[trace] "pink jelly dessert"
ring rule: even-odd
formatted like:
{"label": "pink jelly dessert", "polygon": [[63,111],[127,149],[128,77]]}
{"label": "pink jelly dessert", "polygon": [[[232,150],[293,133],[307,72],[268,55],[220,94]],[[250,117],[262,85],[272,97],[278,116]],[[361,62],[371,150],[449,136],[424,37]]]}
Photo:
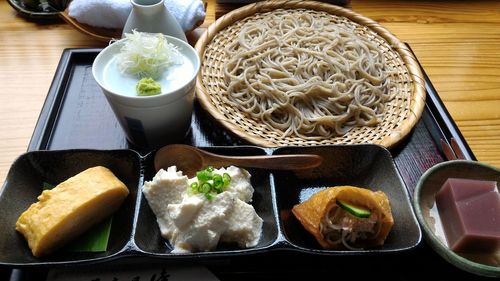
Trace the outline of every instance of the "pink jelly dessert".
{"label": "pink jelly dessert", "polygon": [[491,252],[496,250],[500,245],[500,195],[495,181],[487,181],[453,178],[449,178],[443,185],[440,190],[436,195],[436,202],[446,238],[450,249],[456,252]]}

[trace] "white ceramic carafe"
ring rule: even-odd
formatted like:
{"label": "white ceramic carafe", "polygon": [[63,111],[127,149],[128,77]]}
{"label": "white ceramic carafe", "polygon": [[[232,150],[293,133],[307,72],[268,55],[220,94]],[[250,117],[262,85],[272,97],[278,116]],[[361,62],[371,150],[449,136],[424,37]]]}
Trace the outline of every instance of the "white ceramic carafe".
{"label": "white ceramic carafe", "polygon": [[169,12],[164,3],[164,0],[131,0],[132,6],[132,10],[125,24],[122,35],[123,38],[125,33],[130,33],[134,30],[143,32],[156,33],[161,33],[175,37],[187,42],[185,34],[181,27],[173,15]]}

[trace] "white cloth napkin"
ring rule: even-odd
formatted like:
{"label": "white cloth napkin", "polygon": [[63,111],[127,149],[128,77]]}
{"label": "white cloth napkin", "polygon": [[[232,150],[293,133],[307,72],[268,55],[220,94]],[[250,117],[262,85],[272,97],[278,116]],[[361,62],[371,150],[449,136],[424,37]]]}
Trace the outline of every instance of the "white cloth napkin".
{"label": "white cloth napkin", "polygon": [[[95,27],[114,28],[120,29],[123,28],[132,8],[131,0],[73,0],[68,7],[68,14],[78,22],[90,25]],[[205,12],[202,0],[166,0],[165,4],[170,13],[177,19],[184,31],[190,31],[199,25],[205,18]]]}

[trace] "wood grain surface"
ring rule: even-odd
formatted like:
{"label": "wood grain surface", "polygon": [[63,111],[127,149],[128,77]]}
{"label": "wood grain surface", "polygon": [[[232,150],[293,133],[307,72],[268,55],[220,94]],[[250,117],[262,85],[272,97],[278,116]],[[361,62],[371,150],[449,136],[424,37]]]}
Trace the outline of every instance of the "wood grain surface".
{"label": "wood grain surface", "polygon": [[[500,168],[500,1],[467,1],[423,0],[419,1],[389,0],[352,0],[352,9],[379,22],[402,40],[410,44],[441,97],[478,159]],[[0,183],[4,180],[10,166],[17,156],[25,152],[59,61],[62,51],[66,48],[104,47],[106,43],[94,40],[74,29],[62,20],[42,21],[29,19],[21,16],[5,1],[0,1]],[[204,28],[215,20],[216,0],[208,0],[206,20],[202,27],[195,31],[194,37],[202,33]]]}

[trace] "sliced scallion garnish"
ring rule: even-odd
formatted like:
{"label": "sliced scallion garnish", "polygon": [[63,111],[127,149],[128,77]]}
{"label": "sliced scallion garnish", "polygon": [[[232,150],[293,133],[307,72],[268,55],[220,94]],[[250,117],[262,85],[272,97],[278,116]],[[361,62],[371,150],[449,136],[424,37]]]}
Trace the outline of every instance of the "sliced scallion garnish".
{"label": "sliced scallion garnish", "polygon": [[225,187],[229,186],[229,184],[231,180],[231,178],[229,174],[228,173],[224,173],[222,177],[223,179],[223,186]]}
{"label": "sliced scallion garnish", "polygon": [[231,178],[227,172],[222,175],[214,173],[214,168],[210,166],[205,169],[197,172],[196,177],[197,181],[191,183],[190,188],[190,193],[193,194],[201,193],[209,200],[213,199],[213,196],[218,194],[222,192],[229,187],[230,182]]}

